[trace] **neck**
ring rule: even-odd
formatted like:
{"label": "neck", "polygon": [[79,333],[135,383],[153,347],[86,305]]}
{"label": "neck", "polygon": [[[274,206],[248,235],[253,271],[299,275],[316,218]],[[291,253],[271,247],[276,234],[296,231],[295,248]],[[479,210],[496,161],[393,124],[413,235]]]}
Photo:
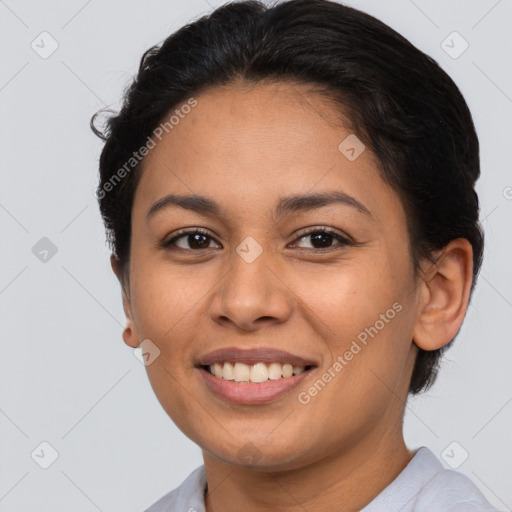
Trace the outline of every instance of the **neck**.
{"label": "neck", "polygon": [[339,450],[306,466],[286,471],[277,471],[266,468],[257,469],[228,464],[203,451],[208,486],[205,501],[206,512],[234,512],[240,510],[247,512],[275,511],[280,512],[305,512],[303,510],[351,512],[360,510],[370,502],[388,485],[395,479],[411,460],[414,455],[407,449],[401,431],[384,435],[380,432],[353,446]]}

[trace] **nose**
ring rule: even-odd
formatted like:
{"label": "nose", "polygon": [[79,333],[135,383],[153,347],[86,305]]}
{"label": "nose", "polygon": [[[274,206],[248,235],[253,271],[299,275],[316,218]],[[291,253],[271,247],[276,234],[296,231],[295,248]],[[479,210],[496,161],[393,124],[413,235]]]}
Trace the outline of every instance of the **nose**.
{"label": "nose", "polygon": [[231,260],[231,269],[222,281],[222,284],[216,290],[210,306],[210,313],[213,321],[224,326],[245,331],[250,331],[274,324],[285,322],[291,316],[293,295],[280,274],[269,250],[264,250],[256,260],[249,262],[244,259],[234,250]]}

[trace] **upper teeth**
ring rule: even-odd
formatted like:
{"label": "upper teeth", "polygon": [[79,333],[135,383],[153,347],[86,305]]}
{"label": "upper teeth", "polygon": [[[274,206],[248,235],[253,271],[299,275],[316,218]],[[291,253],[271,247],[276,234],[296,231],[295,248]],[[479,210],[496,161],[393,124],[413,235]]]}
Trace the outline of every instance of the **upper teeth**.
{"label": "upper teeth", "polygon": [[292,364],[288,364],[272,363],[267,366],[266,364],[261,362],[253,365],[248,365],[238,362],[235,363],[225,362],[223,363],[215,363],[209,367],[210,372],[217,377],[238,382],[263,382],[269,380],[276,380],[285,377],[290,377],[302,373],[306,368],[302,366],[292,366]]}

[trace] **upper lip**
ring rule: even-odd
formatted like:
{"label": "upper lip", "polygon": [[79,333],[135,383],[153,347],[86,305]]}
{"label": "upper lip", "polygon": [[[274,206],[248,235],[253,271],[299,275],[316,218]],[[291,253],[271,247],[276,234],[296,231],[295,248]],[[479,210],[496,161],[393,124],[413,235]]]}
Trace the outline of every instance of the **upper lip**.
{"label": "upper lip", "polygon": [[317,366],[313,360],[306,359],[297,355],[282,350],[278,350],[271,348],[258,348],[246,349],[234,347],[226,347],[208,353],[199,357],[197,361],[197,366],[207,366],[215,363],[232,362],[234,363],[239,362],[249,365],[253,365],[259,363],[277,363],[284,364],[288,363],[298,367],[313,366]]}

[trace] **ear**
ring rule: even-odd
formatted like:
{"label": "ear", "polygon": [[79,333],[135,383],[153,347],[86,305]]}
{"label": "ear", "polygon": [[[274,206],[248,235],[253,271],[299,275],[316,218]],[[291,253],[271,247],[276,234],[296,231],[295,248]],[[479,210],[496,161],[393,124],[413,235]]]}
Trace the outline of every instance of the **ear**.
{"label": "ear", "polygon": [[473,275],[473,260],[472,247],[468,240],[460,238],[452,241],[440,251],[436,251],[434,255],[436,263],[429,262],[428,268],[424,273],[424,278],[420,285],[419,304],[418,314],[413,337],[414,342],[419,348],[429,351],[439,349],[448,343],[455,337],[461,326],[468,306]]}
{"label": "ear", "polygon": [[129,294],[129,283],[120,266],[119,260],[115,254],[111,254],[110,260],[112,269],[120,283],[122,291],[122,302],[127,321],[127,325],[123,332],[122,336],[125,343],[132,348],[137,348],[140,344],[136,326],[133,319],[131,301]]}

